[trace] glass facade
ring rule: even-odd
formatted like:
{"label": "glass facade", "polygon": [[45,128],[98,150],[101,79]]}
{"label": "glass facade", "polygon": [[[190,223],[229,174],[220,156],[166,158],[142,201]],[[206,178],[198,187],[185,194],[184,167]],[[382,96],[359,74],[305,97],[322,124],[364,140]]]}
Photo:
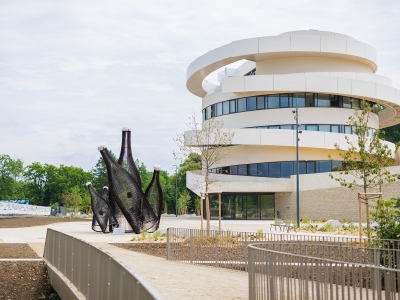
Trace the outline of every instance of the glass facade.
{"label": "glass facade", "polygon": [[[248,164],[218,168],[214,168],[209,170],[210,173],[247,176],[269,177],[278,178],[288,178],[296,173],[296,161],[283,161],[281,162],[268,162]],[[343,161],[333,161],[327,160],[325,161],[299,161],[299,174],[305,174],[322,173],[336,171],[343,165]]]}
{"label": "glass facade", "polygon": [[[299,129],[301,130],[314,131],[330,132],[339,133],[351,134],[355,131],[353,127],[348,125],[324,124],[302,124]],[[292,124],[283,125],[270,125],[264,126],[246,127],[250,129],[252,128],[259,129],[279,129],[294,130],[296,125]],[[371,127],[369,134],[371,137],[376,130],[376,129],[372,128]]]}
{"label": "glass facade", "polygon": [[[216,117],[229,114],[264,109],[270,109],[296,107],[296,101],[299,107],[332,107],[347,108],[351,109],[356,107],[363,110],[362,100],[357,98],[352,98],[338,95],[315,93],[284,93],[286,94],[263,95],[247,97],[220,102],[209,106],[202,111],[203,121]],[[373,106],[373,112],[378,114],[378,108],[376,104],[372,102],[367,102]]]}
{"label": "glass facade", "polygon": [[[250,220],[273,219],[275,215],[275,199],[274,194],[244,193],[237,194],[231,193],[223,193],[221,197],[221,217],[224,219],[236,219],[241,220],[246,219]],[[210,207],[210,217],[213,219],[218,219],[219,206],[218,205],[218,195],[209,195]],[[204,208],[204,216],[206,215]],[[205,208],[205,201],[203,206]]]}

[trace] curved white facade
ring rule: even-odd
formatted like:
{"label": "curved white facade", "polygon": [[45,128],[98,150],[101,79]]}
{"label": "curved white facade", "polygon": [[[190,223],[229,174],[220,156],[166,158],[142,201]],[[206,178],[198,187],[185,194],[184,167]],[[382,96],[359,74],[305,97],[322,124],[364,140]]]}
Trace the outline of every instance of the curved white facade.
{"label": "curved white facade", "polygon": [[[293,181],[295,154],[295,122],[292,111],[296,100],[299,105],[299,121],[302,125],[299,146],[299,159],[304,177],[318,172],[328,183],[329,179],[326,173],[333,171],[340,162],[340,157],[334,146],[336,142],[346,149],[345,134],[355,139],[346,123],[353,112],[352,105],[360,107],[362,98],[373,104],[381,104],[385,106],[385,110],[371,114],[369,124],[372,128],[387,127],[400,123],[400,91],[394,88],[390,79],[383,76],[375,75],[377,68],[377,54],[374,48],[351,37],[336,33],[312,30],[289,32],[274,36],[247,39],[233,42],[206,53],[191,63],[187,70],[187,88],[194,94],[202,98],[203,122],[213,117],[223,120],[225,130],[236,133],[233,142],[237,149],[231,157],[210,171],[215,184],[213,189],[227,193],[234,192],[250,193],[255,192],[273,193],[286,191],[293,192]],[[245,59],[246,61],[236,69],[228,68],[218,74],[219,85],[209,83],[205,78],[212,72],[229,64]],[[191,181],[197,180],[198,174],[192,173],[188,175],[188,186],[198,193],[199,189],[191,185]],[[328,153],[336,161],[329,164]],[[333,180],[329,185],[333,187],[337,186]],[[390,147],[394,148],[394,144],[388,143]]]}

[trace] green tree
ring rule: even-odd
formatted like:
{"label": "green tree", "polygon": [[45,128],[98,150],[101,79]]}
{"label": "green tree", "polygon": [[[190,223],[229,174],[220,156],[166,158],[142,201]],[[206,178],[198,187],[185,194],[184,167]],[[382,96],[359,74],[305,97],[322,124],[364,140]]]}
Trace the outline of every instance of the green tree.
{"label": "green tree", "polygon": [[[352,175],[354,179],[350,180],[345,177],[336,176],[331,173],[329,176],[333,179],[339,182],[341,186],[352,188],[357,186],[362,188],[365,194],[368,189],[377,188],[381,191],[384,184],[393,182],[397,179],[398,175],[390,172],[387,167],[394,165],[395,160],[393,157],[399,146],[397,143],[394,153],[380,138],[380,131],[378,128],[372,135],[369,120],[372,113],[372,107],[365,101],[363,101],[364,109],[362,110],[354,109],[354,115],[349,117],[347,124],[353,127],[353,133],[357,138],[357,142],[355,145],[351,140],[351,136],[346,135],[345,137],[348,149],[342,150],[339,144],[335,144],[335,149],[341,152],[339,154],[343,161],[343,165],[338,167],[337,170],[341,176],[346,175]],[[368,237],[370,236],[369,219],[369,210],[367,205],[367,227]]]}
{"label": "green tree", "polygon": [[23,173],[23,162],[19,159],[13,160],[10,156],[5,154],[6,155],[0,155],[0,199],[5,200],[15,200],[24,198],[24,188],[22,179]]}
{"label": "green tree", "polygon": [[197,153],[193,153],[192,151],[180,166],[178,173],[178,194],[180,194],[184,191],[186,190],[188,191],[190,195],[190,199],[188,202],[188,207],[189,211],[194,212],[196,212],[195,203],[195,202],[198,197],[197,195],[186,187],[186,173],[189,171],[197,170],[201,170],[201,156]]}
{"label": "green tree", "polygon": [[[104,186],[108,186],[108,181],[107,170],[106,166],[102,157],[100,156],[95,166],[91,170],[92,177],[93,179],[92,184],[95,190],[100,191],[102,190]],[[112,157],[116,160],[117,159],[113,152],[110,149],[110,153]]]}
{"label": "green tree", "polygon": [[186,188],[179,196],[177,205],[179,210],[181,210],[182,211],[187,209],[189,202],[189,201],[191,198],[191,196],[188,190]]}
{"label": "green tree", "polygon": [[62,195],[62,199],[61,201],[65,207],[66,207],[71,211],[73,211],[76,215],[78,207],[80,206],[82,202],[82,198],[80,194],[80,192],[78,188],[73,188],[71,191]]}
{"label": "green tree", "polygon": [[400,240],[400,198],[392,198],[389,200],[384,200],[380,199],[376,201],[375,209],[372,213],[373,220],[377,222],[378,226],[374,227],[373,230],[376,234],[378,238],[383,239],[387,239]]}

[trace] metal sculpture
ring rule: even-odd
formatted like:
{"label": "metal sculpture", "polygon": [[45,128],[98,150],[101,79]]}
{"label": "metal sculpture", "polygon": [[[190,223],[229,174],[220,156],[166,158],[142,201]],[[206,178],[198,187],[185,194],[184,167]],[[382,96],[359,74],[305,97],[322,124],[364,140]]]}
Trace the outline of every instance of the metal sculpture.
{"label": "metal sculpture", "polygon": [[103,233],[112,232],[115,227],[124,227],[126,232],[131,232],[140,233],[141,230],[146,230],[152,232],[158,229],[163,201],[163,196],[159,178],[160,166],[156,164],[151,183],[150,182],[145,194],[143,191],[139,172],[133,160],[131,148],[131,133],[129,128],[122,128],[122,134],[121,153],[117,163],[105,146],[98,147],[107,168],[108,181],[109,185],[108,190],[108,194],[99,195],[90,184],[88,186],[92,199],[92,207],[95,213],[96,203],[107,204],[113,217],[113,223],[108,224],[106,229],[99,221],[99,216],[94,216],[91,228],[95,231],[99,231],[99,226]]}
{"label": "metal sculpture", "polygon": [[93,214],[92,229],[95,231],[99,231],[98,228],[104,233],[110,232],[116,227],[118,227],[118,223],[115,217],[112,209],[107,200],[107,189],[105,186],[103,189],[103,195],[101,195],[95,191],[91,183],[88,181],[87,185],[91,198],[91,203]]}

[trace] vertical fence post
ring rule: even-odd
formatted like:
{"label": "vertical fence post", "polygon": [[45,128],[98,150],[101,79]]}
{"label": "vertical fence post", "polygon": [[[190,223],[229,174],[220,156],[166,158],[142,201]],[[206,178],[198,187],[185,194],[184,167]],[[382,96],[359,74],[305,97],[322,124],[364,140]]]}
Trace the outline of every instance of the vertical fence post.
{"label": "vertical fence post", "polygon": [[248,254],[248,264],[249,284],[249,299],[251,300],[256,299],[255,294],[255,279],[254,260],[254,252],[255,250],[248,246],[246,246]]}
{"label": "vertical fence post", "polygon": [[192,231],[194,230],[190,229],[189,228],[190,236],[190,264],[193,264],[193,251],[192,236]]}
{"label": "vertical fence post", "polygon": [[167,260],[168,260],[172,259],[170,257],[170,234],[171,228],[167,228]]}

